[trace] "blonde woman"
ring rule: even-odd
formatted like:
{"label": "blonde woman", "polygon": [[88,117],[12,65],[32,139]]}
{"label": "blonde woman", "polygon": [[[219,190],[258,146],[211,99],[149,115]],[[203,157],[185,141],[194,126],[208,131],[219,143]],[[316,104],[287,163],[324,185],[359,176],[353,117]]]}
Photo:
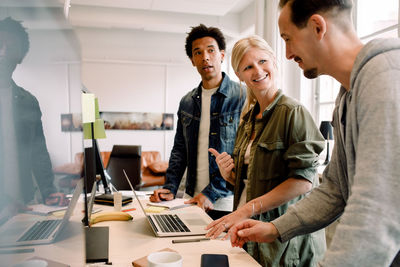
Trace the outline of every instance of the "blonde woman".
{"label": "blonde woman", "polygon": [[[241,116],[241,122],[239,126],[232,157],[225,152],[220,153],[214,149],[210,149],[211,153],[215,155],[217,164],[224,179],[234,186],[234,212],[219,219],[208,225],[208,237],[215,238],[238,222],[248,218],[254,218],[263,221],[270,221],[285,213],[289,205],[302,199],[318,181],[317,172],[318,156],[324,147],[324,140],[308,111],[299,102],[285,95],[277,88],[277,64],[273,51],[265,40],[257,36],[253,36],[239,40],[235,45],[232,52],[232,66],[239,79],[247,85],[247,102]],[[314,266],[322,256],[326,248],[324,230],[312,234],[300,236],[287,242],[260,243],[252,242],[247,242],[245,248],[262,266]]]}

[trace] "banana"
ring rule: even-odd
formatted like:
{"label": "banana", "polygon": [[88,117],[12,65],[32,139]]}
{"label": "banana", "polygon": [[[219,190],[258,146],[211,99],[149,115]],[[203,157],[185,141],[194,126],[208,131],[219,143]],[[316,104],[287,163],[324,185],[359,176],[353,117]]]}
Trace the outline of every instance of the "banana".
{"label": "banana", "polygon": [[106,221],[125,221],[132,220],[133,218],[129,213],[120,211],[104,211],[106,212],[101,212],[93,214],[92,215],[89,223],[92,225],[99,222]]}

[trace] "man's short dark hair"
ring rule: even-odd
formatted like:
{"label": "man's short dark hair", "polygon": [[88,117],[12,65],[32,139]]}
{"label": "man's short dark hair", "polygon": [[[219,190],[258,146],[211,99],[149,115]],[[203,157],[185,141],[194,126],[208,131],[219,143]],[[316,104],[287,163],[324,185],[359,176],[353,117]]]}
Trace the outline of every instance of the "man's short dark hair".
{"label": "man's short dark hair", "polygon": [[21,47],[21,51],[18,64],[19,63],[21,63],[23,59],[26,55],[29,49],[30,45],[29,38],[28,34],[26,30],[22,25],[20,21],[17,21],[11,18],[12,17],[8,17],[0,21],[0,31],[2,31],[10,33],[14,35],[18,38]]}
{"label": "man's short dark hair", "polygon": [[314,14],[319,13],[323,13],[329,11],[335,11],[335,13],[340,13],[343,11],[347,11],[350,16],[352,5],[352,0],[280,0],[279,7],[282,8],[287,4],[291,5],[291,19],[294,24],[299,28],[304,28],[307,24],[309,18]]}
{"label": "man's short dark hair", "polygon": [[205,37],[211,37],[215,39],[217,43],[220,50],[225,50],[226,45],[224,36],[222,33],[218,28],[214,27],[208,27],[203,24],[198,25],[200,26],[192,27],[192,29],[188,34],[185,45],[186,54],[187,54],[189,58],[192,58],[192,42],[196,40]]}

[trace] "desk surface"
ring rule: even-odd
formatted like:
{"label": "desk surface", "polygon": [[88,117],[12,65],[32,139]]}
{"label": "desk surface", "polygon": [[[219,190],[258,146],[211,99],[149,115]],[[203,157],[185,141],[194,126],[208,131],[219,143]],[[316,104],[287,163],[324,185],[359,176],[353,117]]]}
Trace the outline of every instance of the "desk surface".
{"label": "desk surface", "polygon": [[[133,221],[117,221],[101,222],[93,226],[109,226],[109,259],[113,266],[132,266],[132,261],[164,248],[170,248],[175,250],[183,256],[183,266],[200,266],[200,260],[201,254],[207,253],[222,254],[228,255],[230,266],[261,266],[241,248],[232,248],[229,241],[215,240],[187,243],[172,244],[172,239],[177,239],[194,238],[190,237],[156,238],[149,225],[135,200],[134,202],[123,207],[123,209],[136,208],[136,210],[129,212],[133,217]],[[57,242],[49,245],[45,245],[35,246],[35,251],[31,253],[5,254],[0,254],[0,262],[15,263],[37,256],[68,264],[71,266],[84,266],[84,240],[82,224],[79,222],[82,218],[82,204],[75,211],[70,222],[61,234]],[[114,208],[95,204],[95,208],[99,208],[103,210],[111,210]],[[196,210],[200,212],[204,212],[199,208],[195,206],[185,208],[180,210],[181,213],[186,209]]]}

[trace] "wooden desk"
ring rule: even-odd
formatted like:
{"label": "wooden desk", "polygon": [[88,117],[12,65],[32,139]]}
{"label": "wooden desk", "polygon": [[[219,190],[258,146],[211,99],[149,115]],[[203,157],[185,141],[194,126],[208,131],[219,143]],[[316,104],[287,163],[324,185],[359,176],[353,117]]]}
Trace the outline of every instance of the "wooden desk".
{"label": "wooden desk", "polygon": [[[207,253],[224,254],[228,255],[230,266],[260,266],[255,260],[242,249],[238,248],[232,248],[229,241],[215,240],[187,243],[172,244],[172,239],[177,239],[196,238],[192,237],[156,238],[149,225],[135,200],[134,202],[123,207],[123,209],[136,208],[135,211],[129,212],[133,217],[133,221],[111,221],[98,223],[93,226],[109,226],[109,259],[113,266],[118,266],[125,267],[132,266],[132,261],[164,248],[170,248],[175,250],[183,256],[183,266],[191,267],[194,266],[200,266],[200,260],[201,254]],[[49,245],[45,245],[35,246],[35,253],[12,254],[0,255],[0,264],[6,262],[11,265],[36,256],[40,256],[52,260],[68,264],[73,267],[84,266],[84,249],[82,224],[79,222],[83,217],[81,204],[75,211],[71,221],[64,230],[57,242]],[[184,212],[188,209],[204,212],[199,208],[194,206],[175,211]],[[112,210],[113,207],[99,205],[95,205],[94,209],[99,208],[103,210]],[[103,266],[97,264],[94,266]]]}
{"label": "wooden desk", "polygon": [[[123,207],[125,209],[136,207],[135,211],[129,213],[134,217],[132,222],[120,222],[116,221],[108,222],[102,222],[95,225],[102,226],[110,226],[110,244],[109,248],[110,260],[115,266],[131,266],[132,261],[147,255],[152,252],[167,248],[175,250],[183,256],[183,266],[200,266],[200,262],[201,254],[207,253],[222,254],[227,254],[229,259],[230,266],[260,266],[253,258],[242,249],[238,248],[232,248],[229,241],[215,240],[197,242],[173,244],[172,239],[178,239],[197,238],[195,237],[184,237],[162,238],[155,237],[153,232],[136,201],[131,204]],[[189,210],[203,212],[198,206],[193,206],[174,211],[175,212],[184,212]]]}

